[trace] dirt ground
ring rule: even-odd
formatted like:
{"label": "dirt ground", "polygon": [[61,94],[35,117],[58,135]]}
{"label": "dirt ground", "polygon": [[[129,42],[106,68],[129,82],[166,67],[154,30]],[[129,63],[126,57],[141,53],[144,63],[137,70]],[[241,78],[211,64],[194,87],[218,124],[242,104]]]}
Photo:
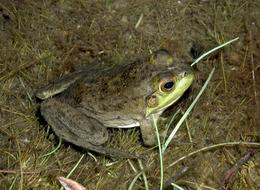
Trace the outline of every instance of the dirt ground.
{"label": "dirt ground", "polygon": [[[58,146],[59,142],[48,126],[39,117],[38,110],[40,103],[34,96],[36,90],[56,78],[89,63],[103,62],[107,64],[134,60],[160,48],[168,49],[181,60],[191,63],[190,50],[194,43],[205,51],[239,36],[239,40],[199,63],[195,69],[196,80],[190,92],[176,107],[181,107],[184,112],[207,78],[212,68],[216,66],[216,71],[211,82],[185,123],[175,137],[174,142],[164,155],[165,180],[179,173],[185,168],[189,168],[174,182],[185,189],[260,189],[260,94],[260,81],[259,42],[260,1],[227,0],[223,1],[211,0],[164,0],[160,1],[152,0],[84,0],[45,0],[41,1],[23,0],[0,1],[0,170],[0,189],[59,189],[60,185],[56,179],[57,176],[67,176],[83,155],[85,155],[70,177],[90,189],[127,189],[136,175],[142,170],[136,160],[120,159],[116,160],[82,150],[67,143]],[[157,148],[148,148],[143,146],[138,128],[133,130],[112,130],[112,145],[145,156],[142,161],[150,190],[160,183],[160,166]],[[221,146],[188,155],[194,151],[220,143],[227,143]],[[134,185],[134,189],[146,189],[141,177]],[[238,172],[231,172],[232,166],[237,166]],[[240,141],[246,142],[243,144],[231,144]],[[177,160],[186,155],[184,161]],[[132,170],[131,164],[135,167],[137,171]]]}

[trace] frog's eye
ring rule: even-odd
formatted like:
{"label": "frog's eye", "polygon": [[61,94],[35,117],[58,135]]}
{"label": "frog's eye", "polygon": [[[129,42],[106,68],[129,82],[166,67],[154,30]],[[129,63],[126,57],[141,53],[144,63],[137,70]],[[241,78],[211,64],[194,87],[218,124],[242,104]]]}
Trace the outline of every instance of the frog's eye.
{"label": "frog's eye", "polygon": [[160,90],[164,92],[169,92],[173,89],[174,85],[174,81],[171,79],[165,79],[161,81],[160,84]]}

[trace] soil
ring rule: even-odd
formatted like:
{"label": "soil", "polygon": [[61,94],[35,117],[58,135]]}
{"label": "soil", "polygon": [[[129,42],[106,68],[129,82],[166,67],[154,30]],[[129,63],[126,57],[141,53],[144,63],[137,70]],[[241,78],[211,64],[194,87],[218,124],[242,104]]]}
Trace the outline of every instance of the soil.
{"label": "soil", "polygon": [[[142,169],[137,160],[113,159],[84,150],[65,142],[59,145],[59,141],[50,128],[40,117],[38,110],[40,103],[34,96],[36,90],[63,75],[91,63],[118,64],[144,56],[160,48],[166,48],[180,60],[190,63],[194,60],[190,55],[191,49],[195,46],[205,52],[229,40],[239,37],[239,40],[210,55],[195,66],[196,80],[190,92],[175,107],[185,111],[195,97],[206,80],[212,68],[217,68],[207,88],[191,113],[174,138],[173,142],[164,155],[164,177],[165,181],[187,167],[188,169],[173,182],[185,189],[260,189],[260,75],[260,47],[259,12],[260,2],[256,0],[243,1],[191,0],[165,0],[161,1],[149,0],[98,0],[94,1],[88,0],[46,0],[42,1],[20,0],[0,1],[0,150],[0,189],[60,189],[56,176],[67,176],[83,155],[84,156],[70,177],[90,189],[127,189],[135,177]],[[160,184],[160,169],[158,149],[143,146],[138,128],[129,130],[111,130],[111,145],[123,149],[143,155],[142,163],[148,182],[149,190]],[[135,184],[133,189],[146,189],[142,177]],[[216,147],[190,155],[193,151],[223,143]],[[240,165],[238,161],[250,152],[251,156]],[[237,169],[229,179],[228,174],[235,165]],[[240,144],[233,142],[245,142]],[[169,114],[174,115],[172,110]],[[178,161],[182,157],[186,158]]]}

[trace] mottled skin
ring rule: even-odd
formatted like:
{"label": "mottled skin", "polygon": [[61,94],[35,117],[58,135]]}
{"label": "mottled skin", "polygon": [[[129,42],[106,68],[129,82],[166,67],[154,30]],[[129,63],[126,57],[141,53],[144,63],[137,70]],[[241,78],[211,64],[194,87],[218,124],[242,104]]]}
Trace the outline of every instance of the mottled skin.
{"label": "mottled skin", "polygon": [[[165,109],[176,101],[192,83],[193,77],[190,66],[176,61],[170,55],[166,50],[159,50],[153,54],[152,58],[144,58],[132,63],[107,66],[90,66],[89,68],[69,74],[38,91],[36,96],[42,99],[47,99],[41,105],[41,112],[43,116],[58,136],[76,145],[104,154],[125,156],[117,150],[107,148],[105,144],[108,139],[107,127],[121,128],[140,127],[145,145],[152,145],[156,144],[154,131],[151,122],[151,114],[155,115],[156,121]],[[164,88],[165,81],[173,81],[174,86],[169,90]]]}

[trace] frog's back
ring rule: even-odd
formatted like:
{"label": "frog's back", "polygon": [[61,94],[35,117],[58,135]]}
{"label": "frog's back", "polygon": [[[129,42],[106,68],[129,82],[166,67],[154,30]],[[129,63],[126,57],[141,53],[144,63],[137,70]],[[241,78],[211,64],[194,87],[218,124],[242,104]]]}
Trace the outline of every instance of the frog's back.
{"label": "frog's back", "polygon": [[108,66],[101,67],[95,67],[85,70],[84,77],[76,82],[72,85],[65,91],[59,95],[60,99],[76,106],[96,112],[104,113],[109,112],[119,112],[123,114],[130,113],[134,113],[141,112],[138,114],[143,114],[144,98],[149,94],[151,90],[149,86],[150,80],[152,73],[153,68],[151,65],[147,64],[147,60],[140,60],[127,64],[120,64]]}

